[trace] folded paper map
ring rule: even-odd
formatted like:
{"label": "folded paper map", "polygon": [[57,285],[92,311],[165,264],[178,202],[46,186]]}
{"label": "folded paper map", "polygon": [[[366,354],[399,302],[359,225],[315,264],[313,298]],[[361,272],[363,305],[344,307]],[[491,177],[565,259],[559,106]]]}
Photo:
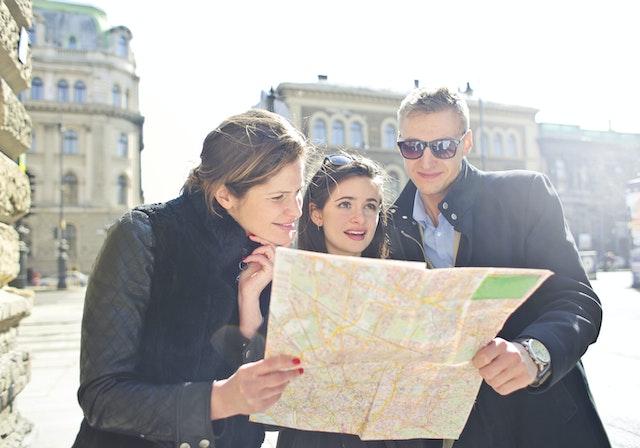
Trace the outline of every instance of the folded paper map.
{"label": "folded paper map", "polygon": [[264,413],[250,415],[250,420],[272,425],[309,430],[357,434],[363,439],[458,438],[466,422],[482,380],[470,361],[478,350],[496,336],[506,320],[552,272],[544,270],[492,268],[458,268],[426,270],[424,263],[339,256],[277,247],[266,346],[266,357],[280,352],[301,357],[304,373],[287,387],[281,399]]}

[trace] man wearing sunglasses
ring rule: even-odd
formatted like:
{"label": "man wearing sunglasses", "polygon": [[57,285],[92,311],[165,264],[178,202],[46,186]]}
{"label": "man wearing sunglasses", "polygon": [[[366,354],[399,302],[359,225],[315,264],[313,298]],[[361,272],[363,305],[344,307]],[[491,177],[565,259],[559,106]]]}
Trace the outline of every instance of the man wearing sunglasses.
{"label": "man wearing sunglasses", "polygon": [[433,441],[433,447],[476,448],[522,448],[611,447],[591,396],[580,358],[599,335],[602,315],[601,302],[592,289],[565,221],[561,203],[548,178],[543,174],[527,171],[484,172],[471,165],[466,158],[473,146],[473,135],[470,129],[468,105],[457,93],[442,88],[437,90],[415,89],[402,102],[398,112],[399,132],[398,146],[410,180],[392,207],[389,231],[392,258],[427,262],[429,268],[460,267],[546,268],[555,273],[507,321],[497,336],[477,352],[472,362],[484,380],[464,430],[457,441]]}

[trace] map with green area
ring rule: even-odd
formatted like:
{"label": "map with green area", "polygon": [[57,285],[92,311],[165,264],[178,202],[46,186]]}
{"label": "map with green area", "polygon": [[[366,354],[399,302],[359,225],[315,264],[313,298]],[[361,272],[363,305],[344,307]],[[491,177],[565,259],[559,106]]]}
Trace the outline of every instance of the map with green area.
{"label": "map with green area", "polygon": [[363,439],[457,438],[464,427],[482,380],[470,361],[478,350],[496,336],[506,320],[552,273],[545,270],[495,268],[459,268],[427,270],[423,263],[338,256],[284,248],[277,248],[265,356],[281,353],[300,356],[305,373],[290,384],[279,401],[264,413],[251,415],[251,420],[273,425],[309,430],[357,434]]}

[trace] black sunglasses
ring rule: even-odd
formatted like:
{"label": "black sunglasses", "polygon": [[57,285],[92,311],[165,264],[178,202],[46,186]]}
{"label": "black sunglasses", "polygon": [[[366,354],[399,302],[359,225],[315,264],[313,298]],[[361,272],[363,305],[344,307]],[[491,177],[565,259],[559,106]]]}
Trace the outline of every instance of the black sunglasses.
{"label": "black sunglasses", "polygon": [[372,170],[376,175],[380,173],[380,167],[373,161],[358,160],[348,155],[338,154],[333,154],[325,157],[323,161],[323,166],[330,165],[334,168],[342,167],[347,165],[354,164],[353,168],[349,168],[349,171],[353,170],[354,172],[366,174],[367,170]]}
{"label": "black sunglasses", "polygon": [[323,165],[325,164],[329,164],[335,167],[344,166],[354,162],[354,159],[350,156],[338,154],[332,154],[334,155],[329,155],[325,157],[323,161]]}
{"label": "black sunglasses", "polygon": [[454,139],[449,139],[435,140],[430,142],[418,140],[412,140],[398,141],[397,144],[402,156],[406,159],[414,160],[422,157],[427,147],[431,150],[433,156],[439,159],[450,159],[456,154],[457,148],[470,130],[468,128],[458,140]]}

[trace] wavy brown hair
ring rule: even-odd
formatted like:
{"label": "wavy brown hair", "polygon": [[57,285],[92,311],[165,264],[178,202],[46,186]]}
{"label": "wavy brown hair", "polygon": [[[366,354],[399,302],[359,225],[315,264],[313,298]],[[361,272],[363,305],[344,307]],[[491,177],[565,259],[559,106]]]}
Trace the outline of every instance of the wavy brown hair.
{"label": "wavy brown hair", "polygon": [[283,167],[300,159],[304,162],[310,147],[304,135],[299,131],[285,118],[277,114],[262,109],[253,109],[246,112],[227,118],[204,139],[200,164],[190,172],[182,190],[191,193],[200,191],[204,192],[208,207],[212,213],[220,215],[215,193],[224,184],[235,197],[242,198],[250,188],[264,183],[281,171]]}
{"label": "wavy brown hair", "polygon": [[326,158],[309,183],[305,192],[297,237],[297,248],[318,252],[327,253],[326,241],[323,228],[315,225],[311,219],[310,204],[315,204],[317,208],[323,209],[329,197],[339,183],[349,177],[365,177],[372,180],[379,190],[382,198],[379,220],[372,240],[368,247],[362,252],[362,257],[377,258],[388,258],[389,254],[388,240],[386,236],[387,214],[388,207],[385,201],[385,188],[388,178],[386,172],[373,161],[364,157],[347,153],[341,155],[351,160],[347,163],[339,166],[334,165]]}

